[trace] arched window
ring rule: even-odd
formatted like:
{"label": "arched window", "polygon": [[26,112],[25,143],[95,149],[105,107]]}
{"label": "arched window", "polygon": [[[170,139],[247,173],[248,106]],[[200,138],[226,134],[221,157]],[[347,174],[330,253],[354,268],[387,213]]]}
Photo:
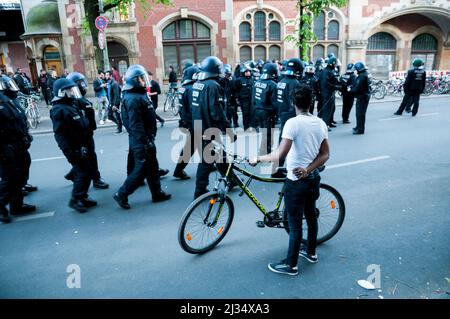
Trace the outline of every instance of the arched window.
{"label": "arched window", "polygon": [[319,58],[325,57],[324,56],[325,50],[323,45],[318,44],[313,47],[313,61],[315,61]]}
{"label": "arched window", "polygon": [[265,41],[266,39],[266,15],[263,11],[259,11],[254,14],[254,40],[257,41]]}
{"label": "arched window", "polygon": [[390,34],[385,32],[379,32],[369,37],[368,42],[366,56],[367,64],[370,69],[373,76],[380,78],[388,78],[390,72],[394,71],[395,67],[395,60],[396,56],[397,42],[395,38]]}
{"label": "arched window", "polygon": [[327,47],[327,55],[328,55],[332,53],[337,59],[339,56],[339,49],[337,45],[332,44]]}
{"label": "arched window", "polygon": [[181,19],[173,22],[163,29],[162,33],[163,39],[163,49],[165,73],[168,77],[168,70],[170,65],[172,65],[180,76],[186,63],[196,63],[200,62],[206,57],[211,55],[211,40],[210,29],[204,24],[198,21],[190,19]]}
{"label": "arched window", "polygon": [[239,30],[239,37],[240,41],[251,41],[251,28],[250,23],[246,22],[242,22],[240,25]]}
{"label": "arched window", "polygon": [[339,40],[339,22],[335,20],[328,22],[328,34],[327,39],[330,40]]}
{"label": "arched window", "polygon": [[316,36],[318,40],[325,40],[325,16],[324,12],[320,12],[322,13],[318,16],[314,18],[314,33]]}
{"label": "arched window", "polygon": [[425,64],[425,68],[428,70],[432,70],[435,69],[435,64],[436,56],[438,49],[438,41],[434,36],[430,34],[425,33],[420,35],[419,35],[413,39],[412,44],[411,54],[412,60],[419,58],[423,60]]}
{"label": "arched window", "polygon": [[269,40],[272,41],[280,41],[281,39],[281,28],[280,23],[276,21],[272,21],[269,25]]}
{"label": "arched window", "polygon": [[240,61],[243,62],[248,61],[252,59],[252,52],[250,47],[248,46],[244,46],[240,48]]}
{"label": "arched window", "polygon": [[263,46],[256,46],[254,50],[254,59],[257,60],[261,59],[261,60],[265,61],[266,59],[266,48]]}
{"label": "arched window", "polygon": [[269,48],[269,60],[276,60],[280,61],[281,59],[281,50],[279,46],[275,45],[274,45]]}
{"label": "arched window", "polygon": [[274,59],[279,60],[283,58],[283,43],[284,25],[280,17],[273,11],[266,9],[254,9],[243,14],[242,20],[239,25],[239,49],[240,61],[255,60],[261,59],[265,61],[269,59],[274,60]]}

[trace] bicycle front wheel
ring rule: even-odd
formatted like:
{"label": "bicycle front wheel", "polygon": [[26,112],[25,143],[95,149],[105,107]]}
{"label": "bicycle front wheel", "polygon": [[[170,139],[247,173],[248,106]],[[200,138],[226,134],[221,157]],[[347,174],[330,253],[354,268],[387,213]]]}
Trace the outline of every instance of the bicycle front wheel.
{"label": "bicycle front wheel", "polygon": [[38,118],[36,112],[36,111],[33,107],[29,107],[27,110],[27,113],[26,113],[28,121],[29,124],[32,129],[36,129],[37,127],[38,122]]}
{"label": "bicycle front wheel", "polygon": [[[327,241],[337,234],[343,223],[345,216],[345,205],[342,197],[336,189],[326,184],[320,184],[320,195],[316,203],[316,214],[318,226],[317,245]],[[307,227],[306,220],[303,220],[302,227],[303,225],[303,234],[302,243],[307,245]],[[286,232],[289,233],[288,219],[286,209],[283,212],[283,222]]]}
{"label": "bicycle front wheel", "polygon": [[178,230],[178,237],[179,243],[183,250],[192,254],[201,254],[207,252],[215,247],[226,235],[232,223],[234,215],[234,206],[231,198],[227,196],[223,198],[218,192],[210,192],[201,196],[191,203],[183,215],[180,222]]}
{"label": "bicycle front wheel", "polygon": [[172,103],[172,113],[175,117],[176,116],[179,114],[179,105],[177,100],[175,98]]}
{"label": "bicycle front wheel", "polygon": [[163,111],[166,112],[167,112],[167,109],[168,111],[170,104],[171,106],[171,99],[172,101],[171,96],[169,92],[166,96],[165,103],[164,101]]}

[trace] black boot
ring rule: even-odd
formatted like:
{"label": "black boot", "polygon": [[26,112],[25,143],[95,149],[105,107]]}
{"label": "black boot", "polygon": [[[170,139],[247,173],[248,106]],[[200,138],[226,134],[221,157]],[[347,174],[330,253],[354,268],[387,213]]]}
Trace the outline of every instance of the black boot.
{"label": "black boot", "polygon": [[161,169],[160,167],[159,172],[159,176],[161,177],[166,176],[169,172],[169,170],[167,169]]}
{"label": "black boot", "polygon": [[10,216],[9,212],[6,207],[2,206],[0,206],[0,222],[5,223],[9,223],[13,220],[12,219]]}
{"label": "black boot", "polygon": [[152,196],[152,201],[155,202],[160,202],[168,200],[171,198],[171,195],[164,192],[165,191],[160,190],[158,193]]}
{"label": "black boot", "polygon": [[28,184],[27,184],[23,187],[23,191],[24,190],[28,192],[34,192],[38,190],[39,189],[35,186]]}
{"label": "black boot", "polygon": [[64,177],[66,180],[73,181],[74,179],[74,177],[72,171],[71,171],[64,176]]}
{"label": "black boot", "polygon": [[97,201],[94,200],[88,196],[85,198],[80,200],[86,208],[88,208],[92,207],[97,206]]}
{"label": "black boot", "polygon": [[190,179],[190,175],[189,177],[186,172],[184,170],[178,171],[176,169],[173,175],[174,177],[179,179],[181,180],[185,180]]}
{"label": "black boot", "polygon": [[131,207],[128,202],[128,199],[123,197],[118,194],[120,193],[116,193],[113,197],[114,199],[119,205],[121,207],[124,209],[130,209]]}
{"label": "black boot", "polygon": [[94,188],[101,189],[107,189],[109,188],[109,184],[108,184],[101,178],[99,178],[95,180],[94,179],[93,184]]}
{"label": "black boot", "polygon": [[10,207],[10,209],[11,215],[15,215],[15,216],[27,214],[36,211],[36,207],[35,205],[23,204],[21,206],[17,207]]}
{"label": "black boot", "polygon": [[83,201],[78,199],[74,199],[72,198],[69,203],[69,207],[71,207],[72,208],[80,213],[86,213],[88,210],[86,206],[84,205]]}

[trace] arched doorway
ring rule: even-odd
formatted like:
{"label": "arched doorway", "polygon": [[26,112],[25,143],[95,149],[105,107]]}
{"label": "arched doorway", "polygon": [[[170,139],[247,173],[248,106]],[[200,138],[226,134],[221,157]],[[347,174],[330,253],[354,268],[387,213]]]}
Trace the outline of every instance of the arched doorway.
{"label": "arched doorway", "polygon": [[416,58],[420,58],[424,61],[426,70],[432,70],[436,68],[436,57],[438,50],[438,42],[436,38],[432,35],[427,33],[423,33],[415,37],[412,42],[411,55],[412,61]]}
{"label": "arched doorway", "polygon": [[54,70],[57,72],[58,76],[61,76],[62,72],[62,65],[60,53],[58,49],[56,47],[52,46],[47,46],[44,48],[43,55],[43,65],[46,70]]}
{"label": "arched doorway", "polygon": [[377,78],[387,78],[390,72],[394,71],[396,63],[397,43],[396,39],[390,34],[386,32],[378,32],[371,36],[368,40],[368,44],[367,48],[366,57],[367,64],[373,76]]}
{"label": "arched doorway", "polygon": [[118,42],[114,41],[108,41],[108,52],[110,65],[116,68],[119,72],[121,76],[125,73],[129,65],[129,61],[128,50],[125,46]]}

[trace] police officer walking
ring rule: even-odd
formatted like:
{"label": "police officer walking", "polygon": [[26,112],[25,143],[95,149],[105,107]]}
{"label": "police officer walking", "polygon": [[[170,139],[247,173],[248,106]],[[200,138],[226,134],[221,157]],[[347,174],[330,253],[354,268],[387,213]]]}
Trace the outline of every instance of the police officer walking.
{"label": "police officer walking", "polygon": [[311,105],[309,111],[312,114],[314,114],[315,102],[318,98],[319,92],[318,84],[318,80],[315,75],[315,68],[312,62],[310,62],[305,68],[305,72],[303,77],[300,82],[307,84],[306,85],[312,89],[313,93]]}
{"label": "police officer walking", "polygon": [[250,68],[245,64],[240,70],[242,75],[236,81],[236,92],[242,112],[243,122],[244,131],[248,130],[252,124],[251,119],[252,92],[254,84],[254,80],[252,76],[252,72]]}
{"label": "police officer walking", "polygon": [[357,62],[354,67],[357,72],[358,76],[356,79],[354,86],[348,88],[352,94],[356,97],[356,116],[357,124],[355,128],[353,128],[353,134],[364,134],[365,130],[365,122],[367,109],[370,99],[370,79],[369,74],[365,65],[363,62]]}
{"label": "police officer walking", "polygon": [[405,94],[401,104],[398,110],[393,114],[397,115],[401,115],[405,109],[408,111],[411,107],[413,103],[412,116],[414,116],[417,114],[419,106],[420,96],[423,92],[425,87],[426,79],[426,73],[423,68],[424,62],[420,59],[416,58],[413,62],[413,69],[409,70],[403,87]]}
{"label": "police officer walking", "polygon": [[[293,58],[288,61],[284,74],[284,78],[277,84],[277,90],[275,103],[274,103],[278,111],[281,123],[280,130],[279,141],[280,143],[285,123],[291,118],[296,116],[296,113],[294,103],[294,93],[300,84],[300,80],[302,76],[304,68],[303,62],[297,58]],[[272,178],[283,178],[287,176],[281,169],[284,164],[284,159],[281,159],[277,171],[272,174]]]}
{"label": "police officer walking", "polygon": [[267,63],[264,67],[260,79],[255,83],[252,94],[253,98],[253,110],[254,118],[257,127],[265,129],[265,134],[263,134],[260,147],[260,154],[263,155],[271,153],[273,138],[273,130],[274,129],[278,111],[275,104],[277,96],[277,85],[275,81],[278,77],[278,66],[274,63]]}
{"label": "police officer walking", "polygon": [[[87,119],[89,124],[86,129],[88,141],[87,145],[89,158],[89,163],[92,168],[92,181],[94,188],[101,189],[106,189],[110,186],[101,177],[98,166],[98,162],[97,155],[95,151],[94,132],[97,128],[95,116],[95,110],[92,103],[86,98],[88,84],[84,75],[78,72],[72,72],[67,75],[66,79],[71,80],[76,83],[82,96],[80,99],[75,99],[74,104],[83,114]],[[73,169],[64,177],[68,180],[74,181],[74,172]]]}
{"label": "police officer walking", "polygon": [[153,202],[160,202],[170,199],[172,195],[164,193],[161,189],[158,160],[157,162],[155,139],[157,128],[155,112],[147,95],[147,88],[150,84],[150,80],[147,71],[140,65],[133,65],[128,68],[125,77],[125,84],[122,89],[123,94],[121,111],[123,124],[127,130],[129,137],[129,151],[134,162],[132,170],[123,184],[114,196],[114,198],[121,207],[125,209],[130,209],[131,207],[128,202],[128,196],[134,193],[141,184],[145,178],[149,186]]}
{"label": "police officer walking", "polygon": [[[202,135],[201,161],[197,167],[196,183],[194,199],[208,192],[209,176],[211,172],[215,170],[215,163],[214,158],[216,154],[211,154],[211,158],[205,158],[205,149],[212,139],[220,140],[220,133],[225,133],[226,129],[231,127],[224,111],[224,94],[223,89],[219,83],[222,70],[222,62],[217,57],[211,56],[203,60],[201,66],[201,71],[198,76],[198,81],[193,85],[191,99],[191,104],[192,120],[194,124],[194,134]],[[222,174],[226,168],[226,164],[219,159],[216,163],[217,167]],[[215,136],[205,136],[204,134],[209,129],[216,129],[216,132],[210,132]],[[199,128],[197,123],[201,123]]]}
{"label": "police officer walking", "polygon": [[97,202],[88,197],[88,190],[93,176],[92,167],[90,160],[92,156],[89,149],[90,137],[89,121],[80,108],[75,104],[75,100],[81,98],[82,96],[76,83],[65,77],[54,82],[54,97],[52,101],[53,106],[50,112],[56,142],[68,161],[72,165],[73,179],[73,185],[72,196],[68,206],[83,214],[91,207],[96,206]]}
{"label": "police officer walking", "polygon": [[[30,146],[32,139],[28,132],[26,117],[22,109],[14,100],[20,90],[15,81],[2,74],[0,78],[0,221],[6,223],[12,222],[10,215],[19,215],[35,211],[36,207],[33,205],[23,204],[23,198],[22,187],[25,185],[27,177],[27,158],[29,158],[28,149]],[[9,212],[6,207],[9,203]]]}
{"label": "police officer walking", "polygon": [[338,78],[335,71],[337,60],[334,56],[328,59],[327,66],[321,71],[319,81],[320,87],[320,91],[322,102],[322,107],[320,111],[318,116],[323,119],[329,128],[336,126],[332,123],[333,119],[333,114],[335,110],[335,94],[336,90],[340,89]]}
{"label": "police officer walking", "polygon": [[180,127],[187,130],[187,134],[185,144],[180,154],[173,176],[178,179],[185,180],[190,178],[184,170],[188,164],[195,151],[194,129],[192,121],[191,101],[193,85],[196,81],[200,69],[194,65],[184,70],[182,82],[182,87],[178,90],[180,107]]}
{"label": "police officer walking", "polygon": [[344,124],[348,124],[352,122],[349,121],[349,116],[354,103],[354,95],[348,91],[348,87],[354,86],[356,80],[356,76],[354,72],[354,63],[348,63],[346,73],[341,76],[340,81],[342,85],[342,91],[341,89],[343,102],[342,115],[342,119]]}

